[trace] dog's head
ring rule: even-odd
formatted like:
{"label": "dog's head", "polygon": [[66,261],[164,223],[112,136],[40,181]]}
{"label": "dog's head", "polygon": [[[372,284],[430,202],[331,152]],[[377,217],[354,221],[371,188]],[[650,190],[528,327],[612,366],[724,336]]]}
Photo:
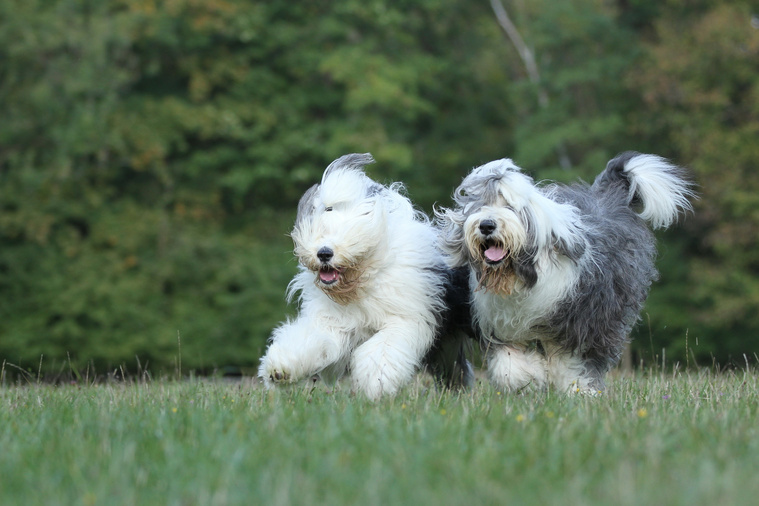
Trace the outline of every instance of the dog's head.
{"label": "dog's head", "polygon": [[586,246],[579,230],[580,224],[575,207],[553,201],[533,184],[533,180],[522,172],[509,158],[491,162],[475,169],[465,178],[453,195],[457,207],[436,212],[441,225],[441,245],[453,267],[469,264],[476,274],[480,287],[507,296],[517,287],[530,288],[536,284],[541,270],[540,262],[549,261],[556,254],[562,254],[578,261]]}
{"label": "dog's head", "polygon": [[292,235],[295,246],[295,253],[300,263],[314,273],[316,285],[337,302],[348,303],[355,297],[362,280],[362,274],[376,256],[382,254],[381,249],[386,232],[386,206],[382,195],[391,191],[368,178],[363,171],[363,166],[374,161],[370,154],[353,154],[344,156],[331,163],[325,171],[321,183],[313,186],[305,193],[299,202],[295,226]]}

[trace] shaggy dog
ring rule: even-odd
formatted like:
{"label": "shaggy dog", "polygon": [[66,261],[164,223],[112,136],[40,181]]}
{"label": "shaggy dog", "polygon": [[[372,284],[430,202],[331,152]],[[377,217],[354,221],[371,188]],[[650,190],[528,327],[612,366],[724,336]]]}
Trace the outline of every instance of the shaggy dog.
{"label": "shaggy dog", "polygon": [[267,387],[317,376],[332,383],[349,371],[353,389],[372,399],[394,394],[409,381],[425,359],[440,383],[450,386],[469,385],[473,380],[472,370],[464,355],[469,314],[465,275],[448,269],[437,245],[436,231],[426,216],[415,210],[398,183],[387,187],[372,181],[363,173],[363,166],[374,161],[369,154],[351,154],[339,158],[327,167],[320,184],[314,185],[301,198],[292,235],[300,270],[288,287],[288,300],[300,291],[300,310],[297,319],[286,322],[273,331],[267,352],[261,360],[259,374]]}
{"label": "shaggy dog", "polygon": [[454,194],[455,208],[437,211],[440,222],[442,247],[453,266],[469,266],[473,317],[485,347],[490,381],[510,391],[554,385],[559,391],[598,393],[604,389],[604,375],[619,360],[647,296],[650,284],[659,276],[655,267],[655,239],[646,222],[654,228],[666,228],[683,212],[691,209],[688,199],[695,196],[683,170],[657,156],[627,152],[611,160],[592,186],[582,183],[567,186],[556,184],[537,186],[509,159],[496,160],[475,169],[466,177]]}

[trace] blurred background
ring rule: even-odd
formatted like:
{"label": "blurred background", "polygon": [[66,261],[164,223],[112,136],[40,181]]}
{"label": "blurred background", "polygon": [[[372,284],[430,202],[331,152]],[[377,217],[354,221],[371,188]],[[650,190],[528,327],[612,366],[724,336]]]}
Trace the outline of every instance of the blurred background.
{"label": "blurred background", "polygon": [[[692,170],[702,195],[694,215],[659,236],[661,280],[654,285],[632,345],[632,364],[669,363],[738,366],[757,361],[759,319],[759,4],[755,1],[677,0],[351,0],[335,1],[297,0],[3,0],[0,4],[0,360],[6,373],[21,369],[51,375],[85,371],[174,371],[180,358],[184,371],[253,373],[272,328],[295,310],[284,302],[285,287],[296,270],[289,237],[298,198],[334,158],[349,152],[371,152],[378,162],[366,171],[379,182],[404,181],[414,202],[430,215],[433,205],[450,205],[452,190],[473,166],[508,156],[538,179],[592,180],[610,158],[624,149],[656,153]],[[493,6],[504,8],[515,31],[508,37]]]}

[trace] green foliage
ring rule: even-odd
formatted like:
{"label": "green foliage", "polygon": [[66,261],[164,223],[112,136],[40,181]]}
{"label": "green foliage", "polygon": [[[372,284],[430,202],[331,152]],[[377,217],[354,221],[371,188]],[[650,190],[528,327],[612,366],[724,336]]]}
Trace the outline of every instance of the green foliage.
{"label": "green foliage", "polygon": [[[346,152],[371,151],[380,162],[372,174],[382,181],[401,179],[418,188],[417,199],[429,210],[433,201],[448,195],[471,148],[486,158],[499,156],[510,116],[493,83],[502,80],[503,69],[489,69],[498,56],[484,45],[497,31],[485,6],[467,7],[448,0],[390,6],[388,2],[344,2],[331,6],[306,3],[180,0],[171,2],[135,1],[61,1],[4,2],[0,8],[0,102],[6,112],[0,128],[0,357],[25,367],[35,366],[43,355],[46,370],[96,368],[173,367],[180,350],[185,367],[209,371],[224,366],[254,367],[272,327],[285,317],[284,290],[295,269],[287,236],[298,197],[319,177],[328,162]],[[475,142],[457,135],[460,124],[480,131]],[[461,22],[478,29],[459,33]]]}
{"label": "green foliage", "polygon": [[262,231],[251,229],[224,236],[209,227],[176,223],[157,213],[149,214],[141,207],[133,206],[110,213],[103,212],[87,223],[92,230],[85,241],[68,228],[51,236],[47,244],[29,244],[0,251],[0,260],[17,282],[9,285],[4,306],[2,357],[14,363],[33,364],[44,354],[47,369],[85,369],[91,362],[101,369],[126,363],[126,368],[154,366],[160,368],[172,365],[179,355],[187,366],[209,371],[223,365],[254,365],[261,353],[262,340],[251,339],[251,334],[267,335],[272,325],[286,314],[282,292],[295,267],[290,261],[288,238],[254,236]]}
{"label": "green foliage", "polygon": [[[532,85],[524,76],[511,89],[521,120],[514,131],[515,145],[514,158],[524,166],[553,178],[574,180],[578,175],[590,181],[618,151],[634,148],[625,137],[625,117],[635,98],[621,76],[631,68],[640,50],[630,29],[619,22],[617,9],[608,2],[585,0],[570,2],[553,2],[549,0],[520,3],[514,6],[515,20],[534,53],[540,75],[540,82]],[[560,162],[558,153],[563,151],[574,170],[569,174],[556,171]],[[536,93],[539,88],[544,90],[548,102],[541,105]]]}
{"label": "green foliage", "polygon": [[548,394],[506,396],[484,383],[465,395],[436,391],[423,382],[409,387],[394,398],[371,403],[340,388],[333,391],[308,386],[270,393],[249,383],[142,381],[131,384],[110,383],[96,386],[0,386],[0,501],[4,504],[236,504],[566,504],[673,505],[754,504],[759,488],[755,475],[759,460],[759,379],[754,371],[718,374],[703,371],[695,374],[657,373],[613,379],[607,394],[597,399]]}
{"label": "green foliage", "polygon": [[[660,235],[662,283],[655,286],[638,338],[637,353],[663,349],[684,360],[685,342],[700,362],[755,354],[759,291],[756,281],[757,178],[752,169],[757,156],[757,11],[749,2],[695,2],[504,2],[540,66],[541,83],[531,83],[516,52],[502,33],[487,3],[438,0],[312,2],[201,0],[12,0],[0,3],[0,307],[0,358],[25,368],[37,367],[42,355],[45,372],[92,366],[102,372],[119,367],[174,368],[180,349],[184,367],[208,371],[227,366],[254,368],[271,328],[293,311],[282,300],[286,285],[296,268],[287,236],[298,198],[332,159],[348,152],[372,152],[379,163],[367,169],[378,181],[404,180],[415,203],[429,213],[434,203],[449,204],[449,195],[470,167],[507,155],[540,178],[591,179],[618,150],[631,149],[659,153],[693,169],[702,189],[702,203],[683,228]],[[561,153],[569,157],[573,170],[559,169]],[[540,88],[548,95],[547,105],[538,100]]]}
{"label": "green foliage", "polygon": [[645,107],[635,117],[641,135],[651,136],[652,150],[664,153],[692,169],[700,186],[701,200],[680,236],[677,250],[661,264],[667,287],[655,287],[653,292],[670,293],[671,301],[658,299],[662,309],[655,316],[656,325],[671,325],[670,334],[683,334],[690,328],[690,341],[701,340],[701,358],[707,358],[711,354],[720,361],[731,359],[740,364],[757,352],[756,332],[759,327],[759,255],[759,180],[755,168],[759,153],[759,33],[756,10],[747,3],[702,2],[698,9],[685,8],[681,1],[666,2],[666,14],[655,23],[656,40],[647,44],[640,72],[631,75],[631,82],[642,88]]}

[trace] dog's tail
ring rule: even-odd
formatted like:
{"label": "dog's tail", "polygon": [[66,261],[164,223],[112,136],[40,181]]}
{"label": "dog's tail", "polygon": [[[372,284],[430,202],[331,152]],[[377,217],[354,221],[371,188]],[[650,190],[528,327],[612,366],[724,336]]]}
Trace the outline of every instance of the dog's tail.
{"label": "dog's tail", "polygon": [[666,228],[678,219],[679,215],[693,209],[689,199],[695,198],[696,193],[685,169],[674,165],[665,159],[656,155],[633,152],[625,152],[610,160],[605,169],[596,179],[592,187],[598,191],[603,191],[623,184],[627,189],[627,205],[640,207],[639,216],[649,222],[653,228]]}

